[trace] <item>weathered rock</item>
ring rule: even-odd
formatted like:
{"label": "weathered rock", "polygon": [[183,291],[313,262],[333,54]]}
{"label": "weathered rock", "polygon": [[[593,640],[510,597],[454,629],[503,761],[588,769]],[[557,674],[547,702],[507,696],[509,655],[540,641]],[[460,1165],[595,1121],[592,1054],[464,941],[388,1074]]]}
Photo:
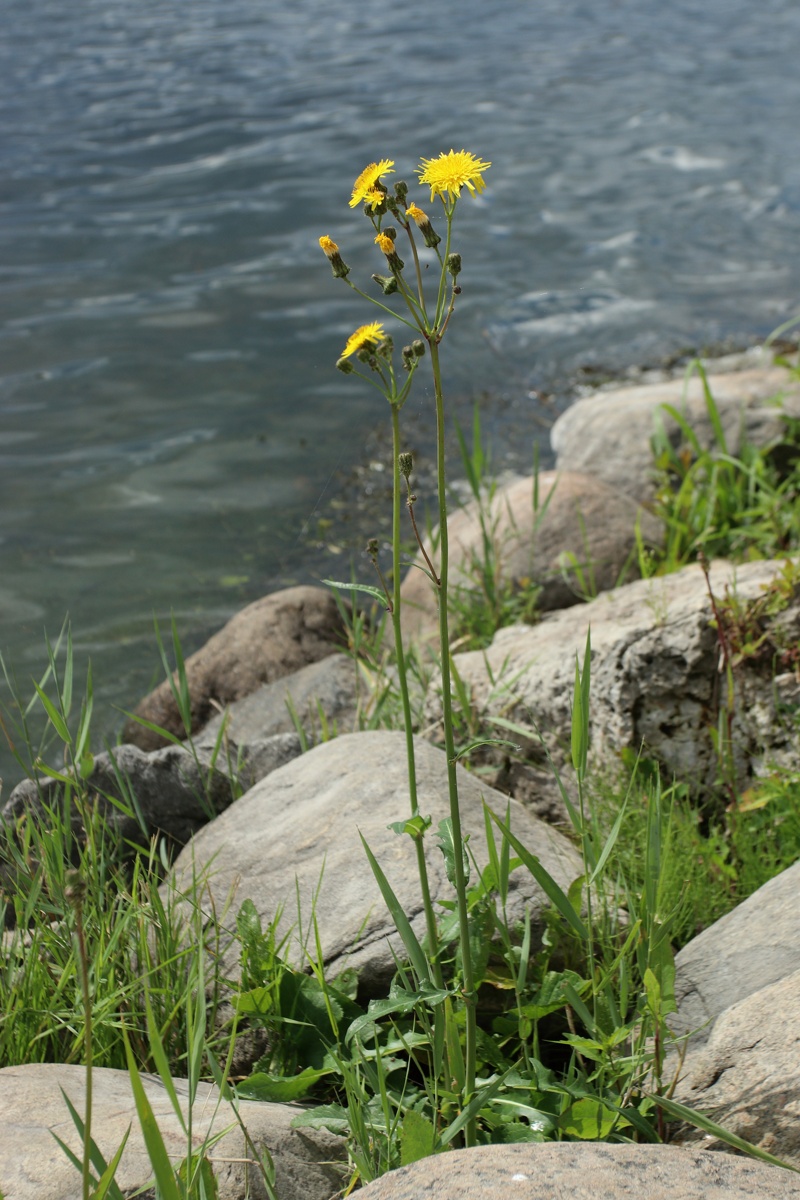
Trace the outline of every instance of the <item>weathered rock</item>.
{"label": "weathered rock", "polygon": [[[214,860],[208,886],[220,902],[239,879],[238,899],[250,898],[266,923],[283,908],[278,937],[298,922],[293,897],[299,896],[304,932],[311,915],[313,897],[319,892],[316,908],[323,956],[331,977],[347,965],[359,970],[364,994],[374,994],[384,987],[395,970],[392,949],[400,950],[394,926],[368,865],[359,834],[364,837],[383,868],[419,939],[424,936],[424,920],[412,839],[389,832],[386,825],[409,815],[405,738],[401,733],[384,731],[347,735],[320,745],[267,777],[194,838],[177,860],[172,871],[177,883]],[[431,891],[435,902],[453,895],[434,836],[439,822],[449,814],[445,753],[417,738],[416,747],[420,812],[433,818],[433,829],[426,840]],[[511,827],[565,890],[582,871],[574,847],[560,834],[511,801]],[[487,860],[483,830],[483,799],[503,817],[508,801],[458,767],[463,827],[473,835],[469,846],[482,867]],[[522,870],[512,873],[508,909],[510,923],[522,918],[528,904],[535,931],[546,900],[529,874]],[[292,929],[288,955],[303,963],[299,929]]]}
{"label": "weathered rock", "polygon": [[295,712],[309,743],[313,743],[326,733],[351,733],[354,729],[359,692],[368,688],[354,661],[344,654],[331,654],[261,687],[231,704],[208,722],[194,742],[199,750],[208,751],[214,745],[224,725],[224,738],[235,749],[250,748],[279,733],[295,733],[295,724],[291,710]]}
{"label": "weathered rock", "polygon": [[[696,1050],[690,1049],[674,1099],[711,1117],[718,1125],[800,1169],[800,969],[791,974],[753,993],[727,1009],[716,1020],[706,1043]],[[683,1129],[679,1137],[684,1143],[704,1139],[703,1133],[692,1127]]]}
{"label": "weathered rock", "polygon": [[[148,754],[133,745],[124,745],[98,755],[86,784],[110,826],[119,829],[123,837],[146,844],[152,832],[159,831],[180,845],[185,844],[196,830],[228,806],[233,798],[230,779],[220,771],[206,771],[184,747],[172,745]],[[51,808],[58,808],[64,789],[60,782],[51,778],[25,780],[14,788],[2,811],[2,822],[13,822],[22,811],[42,812],[42,803]],[[73,806],[70,812],[73,828],[80,829],[80,816]],[[144,820],[146,828],[142,829],[139,816]],[[125,807],[113,803],[114,799]]]}
{"label": "weathered rock", "polygon": [[[56,1064],[31,1064],[0,1069],[0,1189],[7,1200],[74,1200],[80,1193],[80,1174],[54,1139],[53,1132],[81,1156],[81,1143],[60,1091],[61,1087],[81,1114],[85,1100],[85,1072],[81,1066]],[[323,1131],[293,1130],[290,1123],[300,1110],[289,1105],[240,1101],[239,1113],[258,1151],[269,1150],[275,1164],[277,1193],[282,1200],[328,1200],[342,1185],[344,1150],[343,1141]],[[124,1195],[146,1186],[153,1176],[126,1072],[96,1068],[93,1074],[93,1114],[92,1135],[106,1161],[110,1161],[130,1125],[131,1132],[115,1178]],[[193,1142],[195,1151],[209,1131],[220,1132],[233,1126],[209,1152],[219,1187],[219,1200],[268,1200],[260,1173],[227,1104],[218,1105],[218,1091],[211,1085],[200,1083],[193,1109]],[[171,1158],[177,1165],[186,1156],[186,1139],[161,1080],[145,1074],[143,1084]],[[188,1114],[188,1086],[185,1080],[174,1080],[184,1113]]]}
{"label": "weathered rock", "polygon": [[386,1174],[363,1189],[363,1200],[487,1200],[625,1200],[749,1200],[756,1196],[777,1200],[800,1197],[800,1180],[796,1174],[749,1159],[667,1146],[588,1143],[552,1143],[487,1146],[441,1154]]}
{"label": "weathered rock", "polygon": [[[661,524],[621,490],[589,474],[568,470],[541,472],[538,478],[538,513],[534,511],[533,478],[518,479],[495,492],[486,522],[497,556],[498,579],[519,588],[523,581],[538,584],[542,589],[536,606],[543,612],[574,605],[588,587],[601,591],[615,586],[624,572],[629,579],[638,576],[634,555],[637,519],[645,542],[653,545],[661,540]],[[451,588],[476,591],[479,577],[473,564],[484,560],[483,531],[475,502],[453,512],[448,520]],[[424,562],[421,553],[402,584],[402,622],[405,635],[424,642],[436,636],[438,629],[438,602],[434,587],[422,568]],[[425,547],[435,563],[436,555],[428,541]]]}
{"label": "weathered rock", "polygon": [[[700,785],[713,782],[717,768],[711,733],[725,699],[725,682],[719,671],[720,653],[704,576],[696,565],[669,576],[633,582],[585,604],[548,615],[538,625],[501,628],[487,650],[455,655],[455,663],[479,717],[502,716],[539,729],[553,751],[569,744],[570,714],[576,655],[582,660],[589,626],[592,640],[592,736],[594,753],[611,760],[624,748],[641,749],[660,760],[682,780]],[[776,758],[786,765],[799,762],[794,722],[781,714],[782,705],[792,709],[795,681],[786,673],[773,680],[773,663],[755,658],[743,661],[734,674],[737,702],[733,730],[734,759],[741,783]],[[763,587],[781,571],[782,563],[758,562],[735,567],[720,560],[711,568],[711,585],[719,604],[730,586],[742,603],[763,596]],[[795,607],[782,614],[785,635],[795,642],[800,634],[800,613]],[[426,713],[434,723],[440,713],[440,697],[430,693]],[[537,737],[531,737],[531,756],[542,753]]]}
{"label": "weathered rock", "polygon": [[[800,971],[800,913],[797,903],[800,880],[800,861],[768,882],[734,909],[690,941],[676,956],[676,998],[679,1011],[669,1020],[673,1031],[678,1037],[692,1033],[690,1047],[702,1045],[717,1027],[712,1023],[724,1012],[764,988]],[[799,1019],[793,1027],[800,1031]]]}
{"label": "weathered rock", "polygon": [[[317,588],[301,586],[276,592],[253,603],[237,614],[199,650],[186,660],[186,672],[191,701],[191,733],[201,729],[219,708],[250,694],[262,685],[292,673],[331,654],[343,640],[342,622],[334,599],[330,592]],[[186,734],[167,680],[137,705],[136,714],[180,737]],[[147,750],[164,745],[164,739],[130,719],[124,729],[124,740]]]}
{"label": "weathered rock", "polygon": [[[701,446],[708,449],[716,445],[700,378],[695,374],[686,386],[682,377],[667,382],[600,392],[575,402],[558,418],[550,434],[558,469],[588,471],[638,500],[646,500],[653,495],[652,456],[650,446],[656,413],[665,402],[680,411],[694,430]],[[800,417],[800,383],[783,367],[767,366],[722,374],[708,373],[710,388],[720,414],[729,453],[738,454],[743,436],[753,444],[767,445],[783,435],[782,413]],[[680,445],[684,437],[674,419],[662,412],[664,427],[675,447]]]}

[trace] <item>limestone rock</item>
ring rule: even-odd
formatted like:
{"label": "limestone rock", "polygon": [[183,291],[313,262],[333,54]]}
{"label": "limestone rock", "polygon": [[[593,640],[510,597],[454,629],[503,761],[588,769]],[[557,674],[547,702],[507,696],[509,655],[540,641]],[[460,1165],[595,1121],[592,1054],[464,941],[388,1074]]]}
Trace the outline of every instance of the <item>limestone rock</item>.
{"label": "limestone rock", "polygon": [[[677,1036],[693,1033],[689,1047],[702,1045],[716,1027],[711,1024],[726,1010],[800,970],[800,912],[797,905],[797,896],[800,889],[800,866],[799,862],[765,884],[738,906],[690,941],[676,956],[676,998],[679,1010],[669,1021]],[[800,1031],[800,1020],[793,1027]]]}
{"label": "limestone rock", "polygon": [[[590,472],[638,500],[647,500],[653,493],[651,441],[656,413],[665,402],[682,412],[705,449],[715,445],[700,377],[694,374],[686,388],[683,378],[658,383],[601,392],[577,401],[558,418],[550,434],[558,469]],[[752,444],[766,445],[783,435],[782,413],[800,417],[800,385],[784,367],[764,367],[720,374],[708,373],[709,386],[720,413],[729,453],[737,454],[744,434]],[[676,422],[663,412],[664,426],[673,445],[680,446],[683,436]]]}
{"label": "limestone rock", "polygon": [[[633,557],[636,522],[639,518],[644,542],[653,544],[661,540],[661,524],[616,487],[593,476],[570,470],[540,472],[538,479],[538,514],[534,512],[533,478],[519,478],[496,492],[489,508],[488,527],[497,550],[499,578],[518,587],[524,579],[542,586],[538,606],[543,612],[566,607],[582,599],[585,586],[601,591],[615,586],[623,572],[633,579],[638,573]],[[453,512],[448,519],[451,588],[476,589],[476,577],[470,566],[483,558],[483,532],[475,502]],[[435,637],[438,629],[437,598],[432,583],[421,568],[424,561],[420,554],[402,584],[404,634],[425,642]],[[437,558],[429,542],[425,545],[435,564]]]}
{"label": "limestone rock", "polygon": [[[0,1069],[0,1189],[7,1200],[74,1200],[80,1193],[80,1175],[53,1137],[53,1131],[80,1156],[81,1142],[60,1091],[62,1087],[81,1115],[85,1099],[85,1070],[78,1065],[30,1064]],[[238,1110],[258,1151],[269,1150],[275,1164],[277,1194],[284,1200],[328,1200],[342,1185],[345,1154],[343,1141],[323,1131],[293,1130],[290,1123],[299,1110],[289,1105],[240,1101]],[[95,1067],[92,1135],[107,1162],[112,1158],[130,1124],[131,1132],[115,1178],[124,1195],[146,1186],[153,1176],[126,1072]],[[227,1104],[217,1107],[218,1093],[212,1085],[200,1083],[192,1111],[195,1149],[210,1131],[221,1132],[234,1125],[209,1151],[219,1186],[219,1200],[268,1200],[263,1181]],[[186,1154],[186,1140],[162,1083],[156,1076],[142,1076],[144,1087],[173,1162],[180,1163]],[[188,1113],[188,1083],[174,1080],[184,1113]]]}
{"label": "limestone rock", "polygon": [[[197,652],[186,659],[186,671],[191,700],[192,732],[200,730],[219,709],[214,705],[223,706],[248,695],[264,684],[272,682],[332,653],[343,640],[342,622],[332,594],[324,589],[302,586],[276,592],[251,604],[237,614]],[[136,714],[180,737],[185,733],[168,681],[164,682],[137,705]],[[130,719],[124,729],[124,740],[147,750],[163,745],[164,739]]]}
{"label": "limestone rock", "polygon": [[[800,1169],[800,969],[757,991],[725,1010],[717,1019],[705,1044],[689,1053],[674,1099],[711,1117],[718,1125]],[[681,1132],[681,1141],[697,1141],[705,1136],[692,1127]]]}
{"label": "limestone rock", "polygon": [[[576,656],[582,661],[589,626],[592,645],[592,692],[591,707],[593,751],[600,757],[613,760],[621,749],[643,747],[683,780],[701,785],[713,781],[716,765],[711,737],[724,696],[724,678],[719,671],[719,647],[705,580],[698,565],[668,576],[633,582],[582,605],[548,615],[537,625],[499,629],[489,649],[455,655],[456,666],[480,717],[501,716],[540,730],[553,752],[569,745],[570,711]],[[736,762],[741,782],[776,756],[787,764],[799,761],[794,721],[780,716],[781,700],[773,685],[772,664],[745,660],[734,674],[738,700],[733,735]],[[711,587],[719,600],[730,587],[741,602],[761,597],[764,587],[782,570],[780,563],[756,562],[735,567],[720,560],[711,567]],[[431,723],[440,718],[440,700],[433,691],[426,702]],[[788,635],[795,640],[800,636],[800,614],[793,608]],[[532,734],[530,755],[543,755],[537,738]]]}
{"label": "limestone rock", "polygon": [[[425,935],[414,849],[410,838],[387,831],[387,824],[410,816],[405,741],[402,733],[382,731],[347,735],[322,744],[271,774],[196,836],[177,859],[172,872],[178,883],[214,860],[208,886],[219,903],[238,879],[237,902],[250,898],[266,924],[283,907],[278,936],[297,925],[295,894],[299,896],[304,931],[311,916],[312,899],[320,888],[316,908],[324,960],[331,978],[347,965],[359,970],[364,994],[377,994],[394,972],[392,946],[399,951],[394,926],[369,867],[359,835],[363,836],[380,862],[419,939]],[[449,814],[445,753],[417,738],[416,747],[420,812],[434,821],[425,842],[433,901],[453,895],[435,839],[438,823]],[[511,827],[565,890],[582,871],[576,851],[564,837],[511,801]],[[487,861],[482,800],[504,817],[507,800],[458,767],[463,829],[472,834],[470,847],[482,867]],[[508,907],[510,922],[521,919],[528,903],[535,931],[546,899],[528,873],[520,869],[512,874]],[[296,962],[305,962],[295,927],[288,952]]]}
{"label": "limestone rock", "polygon": [[[207,772],[184,747],[172,745],[147,754],[134,745],[123,745],[97,755],[87,784],[110,826],[118,828],[122,836],[140,844],[146,844],[152,831],[159,831],[180,845],[185,844],[194,832],[231,803],[233,795],[230,779],[220,771]],[[14,788],[2,810],[1,821],[11,824],[22,811],[41,812],[42,802],[49,807],[58,807],[64,786],[52,777],[35,780],[24,780]],[[129,797],[134,797],[146,825],[143,831]],[[80,817],[72,808],[71,819],[76,832],[80,827]],[[124,802],[124,809],[114,804],[111,798]]]}
{"label": "limestone rock", "polygon": [[800,1180],[796,1174],[749,1159],[669,1146],[562,1142],[558,1143],[485,1146],[441,1154],[389,1173],[362,1189],[363,1200],[463,1200],[605,1200],[751,1200],[755,1195],[768,1200],[794,1200],[800,1196]]}

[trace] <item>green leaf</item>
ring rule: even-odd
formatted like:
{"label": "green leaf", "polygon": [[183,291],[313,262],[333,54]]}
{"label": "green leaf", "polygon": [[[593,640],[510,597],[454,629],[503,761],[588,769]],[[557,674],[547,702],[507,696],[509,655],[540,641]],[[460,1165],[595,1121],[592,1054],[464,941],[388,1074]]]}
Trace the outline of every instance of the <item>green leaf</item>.
{"label": "green leaf", "polygon": [[483,1108],[489,1105],[504,1084],[512,1069],[512,1068],[500,1075],[476,1092],[454,1120],[441,1134],[440,1141],[441,1146],[447,1146],[465,1126],[478,1116]]}
{"label": "green leaf", "polygon": [[339,1135],[346,1135],[350,1128],[350,1120],[347,1112],[340,1104],[328,1104],[304,1111],[295,1116],[291,1123],[292,1128],[302,1128],[325,1129],[332,1133]]}
{"label": "green leaf", "polygon": [[35,689],[51,723],[55,729],[61,741],[66,745],[71,745],[71,737],[67,726],[63,718],[50,699],[36,681],[32,681]]}
{"label": "green leaf", "polygon": [[[438,825],[437,844],[444,855],[447,878],[454,887],[456,883],[455,870],[455,856],[457,852],[454,839],[452,818],[445,818]],[[469,881],[469,861],[463,841],[460,848],[463,867],[464,883]]]}
{"label": "green leaf", "polygon": [[[92,1200],[105,1200],[106,1195],[110,1195],[113,1200],[122,1200],[122,1194],[114,1179],[132,1127],[129,1125],[117,1150],[100,1178]],[[0,1193],[0,1200],[3,1198]]]}
{"label": "green leaf", "polygon": [[147,1152],[162,1200],[182,1200],[172,1165],[150,1104],[147,1098],[126,1032],[123,1027],[123,1034],[129,1075],[135,1104]]}
{"label": "green leaf", "polygon": [[533,855],[500,819],[493,813],[492,818],[516,851],[523,864],[527,867],[539,885],[578,936],[584,941],[588,940],[587,928],[561,888],[545,869],[537,857]]}
{"label": "green leaf", "polygon": [[411,963],[420,981],[431,983],[429,964],[422,948],[401,905],[364,837],[359,834],[374,875],[408,955]]}
{"label": "green leaf", "polygon": [[379,602],[385,607],[389,604],[389,600],[385,592],[377,587],[373,586],[355,583],[346,583],[323,579],[322,583],[330,587],[341,590],[351,592],[355,591],[367,594]]}
{"label": "green leaf", "polygon": [[776,1157],[719,1126],[705,1115],[666,1097],[651,1095],[651,1099],[672,1119],[684,1121],[719,1139],[732,1147],[760,1160],[800,1174],[799,1168]]}
{"label": "green leaf", "polygon": [[240,1098],[253,1100],[288,1103],[297,1100],[306,1095],[318,1080],[326,1075],[329,1071],[307,1068],[295,1076],[270,1075],[262,1072],[256,1073],[237,1084],[236,1091]]}
{"label": "green leaf", "polygon": [[197,1154],[183,1160],[179,1168],[179,1179],[185,1185],[187,1196],[200,1197],[204,1200],[218,1200],[219,1191],[217,1182],[210,1159],[205,1155]]}
{"label": "green leaf", "polygon": [[367,1012],[352,1022],[345,1037],[346,1044],[367,1030],[371,1029],[384,1017],[397,1014],[402,1015],[415,1010],[422,1005],[429,1008],[441,1005],[450,993],[445,989],[431,987],[412,992],[402,992],[384,999],[369,1001]]}
{"label": "green leaf", "polygon": [[390,823],[387,828],[398,835],[407,834],[413,838],[417,839],[423,836],[432,823],[432,817],[424,817],[420,814],[408,819]]}
{"label": "green leaf", "polygon": [[400,1137],[401,1165],[404,1166],[432,1155],[435,1151],[436,1139],[436,1131],[432,1122],[421,1114],[413,1110],[408,1110],[403,1119]]}
{"label": "green leaf", "polygon": [[456,753],[452,761],[456,761],[480,746],[504,746],[516,751],[520,751],[520,746],[517,744],[505,739],[483,738],[479,738],[469,742]]}
{"label": "green leaf", "polygon": [[583,1140],[604,1140],[620,1120],[619,1114],[603,1105],[600,1101],[590,1097],[586,1097],[573,1103],[562,1113],[558,1120],[558,1126],[563,1134]]}

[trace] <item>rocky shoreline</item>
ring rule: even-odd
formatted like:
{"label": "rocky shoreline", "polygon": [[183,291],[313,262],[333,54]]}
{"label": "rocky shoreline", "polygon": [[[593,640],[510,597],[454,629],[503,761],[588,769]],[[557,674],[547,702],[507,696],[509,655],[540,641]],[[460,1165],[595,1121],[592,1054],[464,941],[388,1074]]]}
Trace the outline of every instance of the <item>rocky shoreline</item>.
{"label": "rocky shoreline", "polygon": [[[653,492],[649,438],[657,415],[674,446],[683,435],[662,405],[682,411],[703,448],[715,444],[700,378],[659,378],[586,396],[559,417],[551,433],[556,469],[539,477],[539,495],[553,494],[541,519],[535,510],[532,479],[513,479],[496,492],[490,503],[507,579],[540,585],[540,622],[500,629],[487,649],[458,652],[453,657],[479,722],[502,718],[532,732],[520,756],[488,752],[481,780],[460,769],[466,827],[480,827],[482,798],[498,811],[513,805],[513,827],[566,889],[582,869],[574,847],[559,827],[562,814],[535,731],[540,729],[553,760],[564,761],[575,658],[592,628],[592,755],[601,766],[641,747],[691,786],[705,787],[714,769],[712,728],[727,699],[712,597],[755,602],[785,577],[783,560],[693,565],[661,578],[638,579],[635,526],[646,544],[660,535],[648,508]],[[370,679],[339,649],[347,631],[329,592],[297,586],[250,604],[185,663],[195,751],[159,739],[152,724],[181,735],[181,716],[168,682],[142,701],[120,747],[97,757],[89,785],[102,795],[116,795],[120,771],[126,776],[148,825],[184,847],[172,867],[174,879],[214,864],[209,886],[218,906],[235,885],[268,921],[294,894],[312,895],[324,857],[320,934],[325,966],[358,968],[365,995],[383,995],[393,969],[393,930],[371,874],[351,866],[361,855],[357,829],[378,846],[385,826],[402,811],[405,761],[400,732],[359,730],[370,696]],[[800,933],[794,889],[800,880],[800,863],[772,881],[677,954],[677,1032],[692,1033],[676,1098],[714,1116],[726,1128],[800,1169],[800,1012],[796,1012]],[[595,1173],[606,1196],[628,1195],[633,1177],[642,1196],[800,1196],[795,1176],[776,1168],[691,1147],[569,1145],[489,1147],[418,1162],[369,1185],[363,1193],[381,1200],[414,1200],[429,1193],[459,1197],[593,1195],[585,1180]],[[33,1065],[0,1069],[0,1117],[7,1132],[0,1149],[0,1189],[7,1200],[64,1200],[76,1194],[74,1170],[52,1141],[50,1129],[64,1129],[59,1086],[81,1103],[81,1081],[75,1067]],[[771,770],[800,771],[800,681],[791,655],[774,670],[755,655],[740,664],[734,732],[736,785],[743,788]],[[783,415],[800,418],[800,382],[762,350],[708,364],[709,380],[731,454],[743,438],[762,446],[779,438]],[[332,1135],[289,1128],[290,1106],[245,1103],[243,1120],[276,1158],[279,1200],[329,1196],[336,1191],[342,1146]],[[444,802],[445,754],[436,746],[441,699],[432,685],[424,703],[421,808],[436,817]],[[114,1122],[135,1120],[125,1074],[103,1071],[95,1138],[104,1148],[119,1138]],[[412,569],[404,584],[406,633],[425,653],[436,609],[426,576]],[[468,506],[450,519],[454,577],[468,583],[469,565],[480,537],[479,514]],[[404,852],[391,843],[392,875],[405,909],[422,930],[409,841]],[[782,646],[800,646],[800,602],[794,591],[763,627]],[[56,793],[59,782],[18,784],[1,811],[6,825]],[[534,938],[541,935],[545,895],[529,880],[512,888],[511,910],[531,912]],[[120,1182],[127,1191],[144,1184],[151,1172],[135,1132],[122,1159]],[[229,1166],[220,1174],[220,1197],[244,1200],[247,1171]],[[198,798],[198,769],[211,770],[214,817]],[[235,762],[244,794],[233,800],[225,763]],[[439,855],[432,879],[440,894],[447,885]],[[586,603],[581,595],[589,568],[597,595]],[[228,1144],[219,1161],[247,1157]],[[108,821],[124,820],[109,801]]]}

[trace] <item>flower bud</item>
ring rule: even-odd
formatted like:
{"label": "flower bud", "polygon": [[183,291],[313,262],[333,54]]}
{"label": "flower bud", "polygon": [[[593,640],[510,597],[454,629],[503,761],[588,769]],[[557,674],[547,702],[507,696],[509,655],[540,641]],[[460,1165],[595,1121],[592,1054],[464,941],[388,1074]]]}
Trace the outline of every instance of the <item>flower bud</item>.
{"label": "flower bud", "polygon": [[461,255],[457,253],[452,253],[447,255],[446,266],[448,271],[454,279],[460,274],[462,265]]}
{"label": "flower bud", "polygon": [[417,358],[423,357],[425,353],[425,344],[421,339],[417,339],[410,345]]}
{"label": "flower bud", "polygon": [[342,258],[337,244],[328,236],[323,236],[319,238],[319,244],[329,261],[335,278],[345,278],[348,274],[350,269]]}
{"label": "flower bud", "polygon": [[416,366],[417,358],[412,347],[408,345],[402,349],[402,365],[404,370],[409,371]]}
{"label": "flower bud", "polygon": [[378,539],[373,537],[373,538],[368,539],[365,549],[366,553],[373,562],[377,560],[379,549],[379,544]]}
{"label": "flower bud", "polygon": [[412,218],[416,224],[422,235],[426,246],[430,248],[434,248],[440,243],[441,239],[434,229],[427,215],[417,205],[412,203],[406,210],[406,216]]}
{"label": "flower bud", "polygon": [[398,285],[395,276],[384,276],[373,273],[372,278],[381,288],[385,295],[390,295],[397,291]]}
{"label": "flower bud", "polygon": [[353,372],[354,368],[351,362],[347,358],[341,357],[336,361],[336,368],[344,374],[349,374]]}
{"label": "flower bud", "polygon": [[397,200],[401,205],[405,206],[408,190],[408,186],[405,181],[396,181],[394,185],[394,189]]}
{"label": "flower bud", "polygon": [[398,463],[400,472],[403,477],[408,480],[413,468],[413,455],[409,452],[403,452],[398,455]]}
{"label": "flower bud", "polygon": [[395,250],[395,243],[396,231],[390,228],[385,231],[378,233],[374,240],[386,256],[388,265],[394,274],[398,274],[404,268],[404,263]]}

